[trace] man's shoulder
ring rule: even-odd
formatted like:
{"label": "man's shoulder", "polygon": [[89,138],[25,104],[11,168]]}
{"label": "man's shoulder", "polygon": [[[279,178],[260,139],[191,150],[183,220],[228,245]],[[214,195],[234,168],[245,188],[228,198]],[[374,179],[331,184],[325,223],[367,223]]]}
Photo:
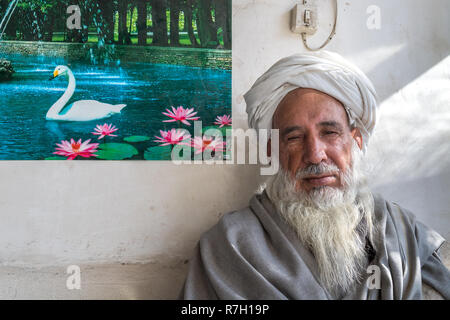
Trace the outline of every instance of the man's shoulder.
{"label": "man's shoulder", "polygon": [[380,216],[388,214],[391,219],[395,222],[399,220],[406,222],[412,226],[416,223],[416,217],[414,213],[402,206],[396,202],[385,198],[385,197],[378,193],[374,193],[373,196],[374,200],[375,212],[376,215]]}
{"label": "man's shoulder", "polygon": [[408,242],[410,247],[414,242],[423,261],[425,261],[434,251],[440,247],[445,240],[439,233],[417,219],[415,215],[409,210],[393,201],[388,200],[378,194],[374,194],[375,213],[379,226],[384,230],[386,238],[390,236],[392,240],[394,235],[396,239],[401,242],[403,247],[407,247]]}

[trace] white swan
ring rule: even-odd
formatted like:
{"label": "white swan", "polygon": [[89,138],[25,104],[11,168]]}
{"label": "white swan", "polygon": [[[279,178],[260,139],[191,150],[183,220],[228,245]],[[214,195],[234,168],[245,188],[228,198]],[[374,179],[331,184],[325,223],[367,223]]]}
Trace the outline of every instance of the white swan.
{"label": "white swan", "polygon": [[66,75],[70,81],[64,94],[53,105],[48,111],[46,115],[46,120],[71,121],[87,121],[105,118],[109,117],[114,114],[120,113],[122,109],[127,105],[125,104],[113,105],[93,100],[83,100],[77,101],[67,106],[64,111],[60,113],[75,91],[76,83],[75,78],[71,70],[66,66],[61,65],[56,67],[50,80],[62,75]]}

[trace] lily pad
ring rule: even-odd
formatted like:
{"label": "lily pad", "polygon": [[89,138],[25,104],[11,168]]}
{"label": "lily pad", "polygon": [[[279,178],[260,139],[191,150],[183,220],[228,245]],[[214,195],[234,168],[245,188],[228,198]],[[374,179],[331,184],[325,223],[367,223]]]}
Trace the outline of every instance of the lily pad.
{"label": "lily pad", "polygon": [[122,143],[105,143],[99,145],[99,149],[96,153],[99,159],[112,160],[120,160],[128,158],[138,154],[138,150],[130,144]]}
{"label": "lily pad", "polygon": [[145,151],[144,155],[144,159],[147,160],[171,160],[171,156],[172,148],[169,144],[168,146],[162,146],[150,147]]}
{"label": "lily pad", "polygon": [[125,136],[124,141],[133,143],[135,142],[139,142],[146,141],[150,140],[150,137],[146,136],[129,136],[131,137],[126,137]]}
{"label": "lily pad", "polygon": [[56,156],[50,156],[52,157],[48,157],[43,160],[64,160],[68,159],[66,157]]}

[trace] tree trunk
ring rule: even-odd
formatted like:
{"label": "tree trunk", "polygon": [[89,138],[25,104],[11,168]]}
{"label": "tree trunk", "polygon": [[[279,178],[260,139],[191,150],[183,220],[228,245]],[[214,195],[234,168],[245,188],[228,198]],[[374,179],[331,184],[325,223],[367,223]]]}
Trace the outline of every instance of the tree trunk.
{"label": "tree trunk", "polygon": [[200,41],[201,47],[213,47],[217,46],[217,29],[214,24],[212,20],[211,11],[210,0],[197,0],[197,6],[198,10],[197,15],[197,29]]}
{"label": "tree trunk", "polygon": [[215,16],[216,26],[222,28],[222,32],[224,47],[231,50],[231,0],[214,0],[215,10]]}
{"label": "tree trunk", "polygon": [[39,8],[35,8],[33,9],[32,10],[32,15],[33,19],[32,23],[33,41],[39,41],[43,40],[45,35],[44,24],[44,15],[40,10]]}
{"label": "tree trunk", "polygon": [[127,22],[128,4],[128,0],[119,0],[118,13],[119,11],[118,41],[119,44],[126,44],[126,41],[125,41],[128,30],[127,29]]}
{"label": "tree trunk", "polygon": [[50,20],[46,21],[46,32],[44,40],[45,41],[51,42],[53,37],[54,28],[55,18],[55,12],[50,12],[48,19]]}
{"label": "tree trunk", "polygon": [[152,44],[162,46],[168,46],[167,28],[166,7],[166,0],[152,0],[151,5],[152,3],[152,13],[153,35],[153,40]]}
{"label": "tree trunk", "polygon": [[99,37],[104,38],[105,44],[109,44],[113,43],[114,39],[114,18],[113,1],[109,0],[98,0],[99,10],[100,8],[100,13],[97,17],[98,27],[100,31]]}
{"label": "tree trunk", "polygon": [[198,43],[194,33],[193,26],[193,1],[191,0],[187,0],[186,2],[186,6],[184,11],[185,19],[185,29],[187,25],[187,30],[191,44],[194,47],[198,47]]}
{"label": "tree trunk", "polygon": [[138,41],[138,45],[146,45],[147,37],[147,5],[146,0],[138,0],[137,4],[138,16],[137,21]]}
{"label": "tree trunk", "polygon": [[[5,30],[4,36],[3,40],[4,39],[16,40],[17,36],[16,34],[17,26],[17,19],[11,18]],[[14,13],[15,14],[18,12]]]}
{"label": "tree trunk", "polygon": [[170,45],[173,46],[178,46],[179,44],[179,13],[180,13],[178,4],[179,0],[170,0],[169,4],[170,6]]}
{"label": "tree trunk", "polygon": [[227,9],[226,14],[227,16],[226,21],[227,19],[226,38],[226,43],[224,37],[224,42],[225,48],[230,49],[232,48],[232,0],[226,0],[227,4]]}
{"label": "tree trunk", "polygon": [[78,31],[80,35],[79,37],[80,41],[78,42],[84,43],[88,42],[89,38],[89,32],[88,28],[92,21],[93,16],[95,11],[96,11],[96,6],[91,2],[84,0],[78,0],[79,8],[80,6],[81,16],[81,27],[82,29]]}

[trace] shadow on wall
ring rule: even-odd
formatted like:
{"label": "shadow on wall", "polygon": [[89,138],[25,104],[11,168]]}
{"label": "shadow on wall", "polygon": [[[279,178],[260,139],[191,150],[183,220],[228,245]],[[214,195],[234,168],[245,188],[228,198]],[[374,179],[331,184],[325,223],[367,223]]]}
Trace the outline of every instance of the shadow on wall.
{"label": "shadow on wall", "polygon": [[372,190],[377,193],[381,193],[390,200],[399,204],[403,207],[411,211],[416,217],[420,221],[439,232],[445,239],[450,239],[450,199],[448,196],[448,190],[450,190],[450,167],[448,171],[440,173],[438,176],[420,177],[411,180],[407,178],[391,183],[375,186]]}
{"label": "shadow on wall", "polygon": [[411,180],[421,177],[438,176],[442,172],[450,172],[450,164],[447,157],[450,152],[450,110],[447,105],[450,100],[450,80],[447,74],[450,64],[450,55],[417,79],[403,88],[381,104],[379,112],[379,119],[368,150],[368,158],[372,167],[371,171],[377,174],[374,184],[391,182],[397,179],[404,180]]}
{"label": "shadow on wall", "polygon": [[389,199],[395,201],[409,209],[423,222],[439,231],[445,237],[450,238],[450,201],[447,194],[450,189],[450,162],[448,156],[450,152],[450,110],[447,105],[450,100],[450,79],[447,74],[450,67],[450,55],[441,61],[387,99],[380,106],[378,123],[370,142],[367,155],[372,184],[374,189]]}
{"label": "shadow on wall", "polygon": [[[444,0],[435,0],[432,6],[420,0],[406,0],[393,2],[388,0],[376,1],[365,0],[363,1],[339,2],[339,17],[337,33],[335,41],[339,41],[339,47],[337,51],[358,65],[363,66],[366,74],[376,86],[380,102],[384,100],[411,82],[450,54],[450,39],[448,30],[450,30],[450,22],[448,18],[449,2]],[[366,11],[375,4],[380,10],[379,29],[368,29],[367,21],[373,11]],[[355,32],[355,28],[359,28],[363,32]],[[354,16],[362,18],[355,21]]]}

